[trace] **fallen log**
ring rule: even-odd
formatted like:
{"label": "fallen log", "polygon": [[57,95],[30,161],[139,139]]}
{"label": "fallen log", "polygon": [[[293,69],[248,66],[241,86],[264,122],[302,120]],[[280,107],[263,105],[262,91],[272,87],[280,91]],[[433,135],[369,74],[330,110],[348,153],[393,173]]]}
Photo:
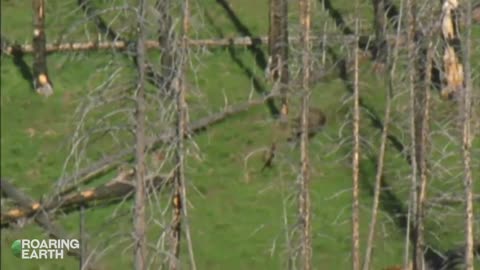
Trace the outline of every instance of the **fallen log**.
{"label": "fallen log", "polygon": [[[61,213],[65,214],[77,210],[81,207],[87,208],[96,206],[100,204],[105,205],[116,203],[117,201],[131,198],[135,188],[133,180],[135,174],[133,169],[127,172],[123,172],[107,183],[94,188],[91,188],[75,193],[56,198],[57,199],[43,204],[32,199],[24,200],[16,194],[21,191],[11,191],[11,184],[6,183],[8,191],[6,196],[16,201],[23,200],[20,206],[6,211],[2,211],[0,225],[1,228],[7,228],[12,223],[24,218],[36,217],[40,214],[49,215],[57,215]],[[167,182],[168,176],[156,176],[147,178],[146,184],[148,193],[158,189]],[[5,183],[2,179],[2,190]]]}
{"label": "fallen log", "polygon": [[[13,216],[18,216],[18,219],[10,219],[9,222],[12,222],[22,218],[22,213],[31,212],[30,216],[34,218],[35,222],[43,228],[51,238],[58,239],[68,239],[68,236],[62,227],[53,223],[49,215],[42,205],[34,200],[17,188],[7,180],[3,179],[0,179],[0,190],[3,195],[13,200],[18,207],[4,213],[3,210],[1,216],[2,229],[4,222],[4,217]],[[80,259],[80,254],[79,250],[69,250],[66,254]]]}
{"label": "fallen log", "polygon": [[[68,42],[56,44],[52,43],[46,45],[46,50],[48,53],[61,52],[76,52],[102,50],[110,50],[121,51],[130,50],[131,42],[120,40],[116,40],[114,41],[98,41],[76,42]],[[202,39],[189,39],[187,44],[191,47],[215,47],[238,46],[251,46],[255,44],[262,45],[266,45],[268,42],[268,36],[261,36],[259,37],[238,37],[224,38]],[[34,52],[32,44],[4,44],[2,47],[2,54],[9,55],[13,55],[14,52],[20,52],[26,54],[30,54]],[[355,41],[355,37],[351,35],[330,34],[326,34],[320,37],[313,37],[313,40],[320,42],[324,40],[337,43],[348,44]],[[160,49],[159,41],[155,40],[146,40],[145,45],[147,50]],[[398,38],[392,35],[387,38],[391,44]],[[362,36],[364,40],[373,41],[374,37],[372,36]],[[290,42],[298,41],[298,37],[289,37]],[[400,37],[400,44],[404,44],[405,37]]]}

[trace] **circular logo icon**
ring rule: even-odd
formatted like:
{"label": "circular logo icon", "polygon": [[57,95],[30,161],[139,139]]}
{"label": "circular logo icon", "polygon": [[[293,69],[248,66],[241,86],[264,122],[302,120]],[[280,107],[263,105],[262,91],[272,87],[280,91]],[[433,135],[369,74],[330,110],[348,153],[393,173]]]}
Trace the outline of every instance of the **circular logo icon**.
{"label": "circular logo icon", "polygon": [[19,257],[21,257],[21,242],[20,240],[16,240],[12,243],[11,247],[12,251],[14,255],[14,256]]}

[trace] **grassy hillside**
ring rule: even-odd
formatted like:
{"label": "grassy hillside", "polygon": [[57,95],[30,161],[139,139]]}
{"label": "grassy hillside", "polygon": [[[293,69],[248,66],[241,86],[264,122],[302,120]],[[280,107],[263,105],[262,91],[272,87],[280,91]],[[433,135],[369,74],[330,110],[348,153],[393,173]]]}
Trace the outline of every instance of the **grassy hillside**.
{"label": "grassy hillside", "polygon": [[[188,143],[187,171],[190,224],[198,269],[284,269],[287,263],[286,232],[292,230],[296,220],[295,182],[299,151],[286,143],[280,143],[278,157],[274,169],[262,171],[262,154],[258,150],[270,146],[273,138],[282,136],[275,127],[275,122],[266,106],[257,106],[195,135]],[[74,171],[75,158],[65,163],[72,151],[72,142],[83,107],[95,88],[116,71],[121,73],[109,94],[114,95],[133,83],[135,70],[131,60],[118,53],[104,51],[83,53],[52,53],[48,59],[48,66],[55,93],[47,99],[33,92],[31,83],[12,58],[2,55],[1,78],[1,174],[32,197],[38,199],[51,197],[56,180]],[[325,67],[321,67],[322,47],[316,45],[314,72],[326,72],[325,79],[316,81],[313,87],[312,104],[323,109],[327,116],[327,128],[311,140],[313,262],[316,269],[350,269],[351,164],[350,155],[352,146],[350,125],[352,101],[347,82],[340,78],[336,59],[328,54]],[[252,76],[259,78],[267,92],[271,87],[249,48],[192,49],[189,75],[189,112],[191,121],[221,110],[226,105],[246,101],[250,94],[257,98],[262,88],[254,85]],[[458,194],[462,193],[461,156],[456,123],[456,112],[451,103],[441,100],[437,92],[432,90],[432,179],[429,185],[429,196],[438,197],[443,193]],[[404,231],[397,224],[396,198],[406,210],[411,169],[401,153],[389,144],[387,152],[384,178],[392,187],[393,199],[384,198],[377,231],[372,270],[399,263],[403,261]],[[361,94],[364,102],[371,110],[362,109],[361,204],[361,243],[363,249],[367,238],[374,179],[381,131],[371,123],[372,112],[383,119],[385,94],[384,77],[373,72],[373,64],[366,60],[361,65]],[[88,209],[86,213],[86,229],[88,233],[88,248],[98,250],[98,269],[130,269],[132,264],[131,233],[131,200],[113,206]],[[49,0],[47,4],[47,38],[52,42],[63,33],[66,41],[85,40],[96,37],[95,25],[81,22],[85,18],[74,2]],[[427,212],[426,241],[437,249],[445,250],[460,245],[463,238],[462,204],[450,206],[432,206]],[[79,263],[70,257],[61,261],[22,261],[11,254],[10,247],[13,240],[21,238],[46,238],[45,233],[32,221],[23,227],[2,229],[1,250],[1,269],[74,269]],[[222,6],[212,0],[203,0],[192,3],[193,38],[232,37],[242,35]],[[22,1],[2,1],[1,32],[12,41],[31,42],[30,2]],[[408,94],[404,64],[401,59],[395,86],[392,134],[408,147]],[[247,0],[229,0],[231,8],[254,36],[265,35],[268,29],[267,1]],[[161,191],[149,207],[149,242],[154,248],[170,219],[170,212],[161,212],[167,207],[170,191]],[[108,137],[100,137],[91,141],[79,164],[84,167],[99,158],[134,143],[132,135],[121,133],[119,143]],[[314,29],[320,33],[327,21],[326,31],[341,33],[317,0],[314,6]],[[79,237],[79,213],[71,213],[59,216],[57,221],[74,237]],[[129,36],[129,13],[105,13],[115,29],[128,29],[122,34]],[[480,140],[478,135],[473,142],[475,191],[480,194]],[[333,1],[349,25],[353,25],[353,6],[349,0]],[[365,2],[361,10],[363,32],[371,31],[371,6]],[[86,125],[90,125],[112,107],[106,106],[88,115]],[[291,4],[291,33],[298,30],[296,5]],[[341,44],[331,44],[333,50],[340,59],[349,54]],[[472,59],[475,79],[478,74],[480,50],[476,50]],[[151,134],[165,127],[168,121],[156,123],[153,115]],[[473,30],[473,44],[476,49],[480,40],[480,29],[476,25]],[[158,67],[160,57],[157,52],[149,52],[149,61]],[[476,235],[480,235],[480,207],[476,207]],[[292,94],[293,114],[298,113],[298,95]],[[95,186],[116,175],[114,171],[91,184]],[[298,72],[297,59],[292,59],[293,80]],[[116,124],[132,120],[122,116],[111,121]],[[155,39],[156,29],[152,22],[148,34]],[[108,1],[93,1],[99,7],[108,7]],[[291,49],[292,58],[298,57],[298,46]],[[2,198],[2,212],[11,204]],[[33,59],[28,55],[22,59],[30,66]],[[182,259],[187,262],[187,252],[183,244]],[[157,152],[168,152],[170,146],[164,145]],[[155,22],[155,12],[149,11],[150,18]],[[474,94],[478,97],[478,79]],[[158,110],[151,107],[152,115]]]}

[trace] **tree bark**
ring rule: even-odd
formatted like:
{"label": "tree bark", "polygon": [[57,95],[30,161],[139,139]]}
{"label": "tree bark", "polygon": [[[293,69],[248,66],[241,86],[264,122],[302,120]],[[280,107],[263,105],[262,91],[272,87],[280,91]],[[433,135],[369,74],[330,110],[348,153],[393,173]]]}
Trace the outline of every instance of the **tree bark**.
{"label": "tree bark", "polygon": [[136,151],[136,173],[135,196],[134,219],[134,266],[136,270],[142,270],[147,268],[146,261],[147,257],[146,250],[147,245],[146,240],[146,223],[145,210],[146,204],[145,169],[145,148],[146,144],[145,129],[145,81],[146,77],[145,64],[145,18],[146,0],[139,0],[137,18],[138,30],[137,35],[137,52],[136,57],[138,77],[136,96]]}
{"label": "tree bark", "polygon": [[299,185],[299,219],[301,236],[300,251],[300,255],[301,269],[309,270],[313,267],[311,263],[312,257],[311,228],[311,215],[310,188],[310,164],[308,153],[308,121],[309,107],[310,89],[309,84],[310,78],[311,56],[311,41],[310,36],[311,14],[311,4],[310,0],[299,0],[301,32],[302,52],[302,80],[301,89],[302,93],[301,104],[301,139],[300,143],[301,159],[301,163]]}
{"label": "tree bark", "polygon": [[34,53],[33,70],[33,84],[36,91],[39,94],[47,97],[53,94],[53,88],[48,74],[47,63],[46,43],[45,24],[45,4],[44,0],[32,0],[33,12],[33,49]]}

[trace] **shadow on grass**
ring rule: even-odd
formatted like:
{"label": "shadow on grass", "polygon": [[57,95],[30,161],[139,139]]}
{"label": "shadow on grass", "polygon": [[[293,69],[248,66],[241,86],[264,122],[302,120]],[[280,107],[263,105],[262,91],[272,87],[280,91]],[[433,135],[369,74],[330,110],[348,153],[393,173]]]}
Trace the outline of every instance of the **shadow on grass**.
{"label": "shadow on grass", "polygon": [[[231,21],[237,30],[241,35],[253,38],[253,36],[251,32],[245,24],[243,23],[225,0],[215,0],[225,11],[228,17]],[[265,54],[259,46],[260,42],[254,40],[252,45],[248,46],[249,51],[254,55],[257,66],[263,70],[267,69],[267,62]]]}
{"label": "shadow on grass", "polygon": [[[329,0],[319,0],[319,1],[327,12],[332,18],[335,22],[335,25],[341,30],[344,35],[351,35],[355,33],[347,24],[344,19],[342,15],[332,4]],[[394,30],[398,27],[399,10],[391,0],[385,0],[384,4],[385,6],[385,14],[389,22]],[[433,61],[430,73],[431,71],[431,83],[435,91],[440,92],[441,88],[441,74],[439,64]],[[358,47],[365,51],[369,51],[374,59],[375,59],[379,52],[379,48],[372,44],[371,43],[368,36],[360,36],[359,38]],[[426,45],[423,45],[420,49],[420,59],[426,59],[427,51]],[[424,36],[419,33],[417,35],[417,40],[421,40]],[[421,73],[425,74],[425,70]],[[420,64],[425,65],[423,62]]]}
{"label": "shadow on grass", "polygon": [[[254,73],[251,68],[248,67],[237,55],[236,48],[235,50],[234,45],[230,44],[227,48],[231,58],[233,61],[253,83],[254,90],[259,94],[264,96],[269,94],[266,88],[258,77]],[[215,31],[222,39],[224,36],[223,31],[215,23],[209,12],[205,9],[205,17],[210,26],[215,29]],[[275,103],[273,98],[266,99],[266,103],[271,115],[274,117],[278,117],[280,112]],[[263,53],[260,48],[256,47],[249,50],[258,50],[262,53],[260,58],[264,58]],[[249,46],[249,48],[255,46],[255,42],[252,46]],[[224,2],[219,0],[217,1]]]}
{"label": "shadow on grass", "polygon": [[[78,0],[77,3],[83,11],[87,18],[93,20],[99,32],[106,36],[108,40],[113,41],[122,41],[128,44],[126,50],[122,51],[123,54],[131,58],[134,65],[138,68],[139,66],[138,61],[136,56],[137,52],[137,46],[136,41],[130,41],[124,38],[107,23],[99,14],[96,9],[89,0]],[[159,89],[164,89],[163,94],[168,95],[172,93],[170,85],[172,79],[169,74],[161,74],[156,71],[151,64],[147,61],[145,65],[146,76],[147,82]]]}
{"label": "shadow on grass", "polygon": [[[404,206],[402,201],[393,191],[393,189],[385,179],[385,177],[382,173],[380,183],[380,196],[379,205],[394,221],[396,225],[405,236],[408,232],[410,241],[412,244],[416,238],[415,230],[413,230],[414,224],[410,221],[410,230],[406,230],[409,224],[408,217],[408,208]],[[456,249],[445,252],[446,253],[440,252],[435,248],[429,244],[425,243],[424,258],[425,262],[432,268],[428,269],[452,269],[450,268],[442,268],[448,265],[452,265],[456,264],[456,259],[464,256],[458,256]],[[372,198],[374,195],[374,185],[378,164],[376,155],[369,155],[368,160],[372,165],[373,169],[369,169],[366,165],[360,166],[360,171],[361,187],[368,192]]]}
{"label": "shadow on grass", "polygon": [[[354,90],[353,83],[349,76],[347,67],[347,63],[345,59],[338,56],[331,47],[327,47],[327,52],[332,58],[338,69],[340,79],[341,79],[344,84],[346,89],[349,93],[353,94]],[[359,102],[361,108],[366,111],[367,118],[369,119],[373,127],[374,127],[381,131],[383,130],[384,124],[381,118],[378,114],[373,107],[365,103],[361,96]],[[387,138],[389,141],[399,153],[403,155],[404,158],[409,165],[411,164],[411,158],[410,154],[404,144],[396,136],[391,134],[387,134]]]}
{"label": "shadow on grass", "polygon": [[24,58],[24,54],[21,49],[17,44],[12,47],[13,63],[17,68],[21,74],[22,78],[28,82],[32,91],[34,90],[32,82],[33,82],[33,75],[31,71],[31,69],[25,61]]}
{"label": "shadow on grass", "polygon": [[[393,189],[385,179],[385,177],[382,173],[380,180],[380,199],[379,206],[392,217],[397,227],[401,230],[404,235],[409,233],[408,237],[413,244],[416,237],[414,228],[414,224],[410,221],[410,230],[407,230],[408,225],[408,210],[405,206],[402,201],[393,191]],[[424,260],[433,269],[446,269],[442,266],[453,263],[448,256],[445,256],[449,251],[444,254],[433,247],[429,244],[425,243]],[[369,160],[372,165],[369,169],[366,165],[360,166],[360,173],[362,181],[360,183],[361,187],[367,191],[373,197],[375,192],[373,182],[367,181],[370,179],[375,179],[376,172],[378,167],[377,158],[370,154]],[[429,229],[425,229],[426,232]]]}

